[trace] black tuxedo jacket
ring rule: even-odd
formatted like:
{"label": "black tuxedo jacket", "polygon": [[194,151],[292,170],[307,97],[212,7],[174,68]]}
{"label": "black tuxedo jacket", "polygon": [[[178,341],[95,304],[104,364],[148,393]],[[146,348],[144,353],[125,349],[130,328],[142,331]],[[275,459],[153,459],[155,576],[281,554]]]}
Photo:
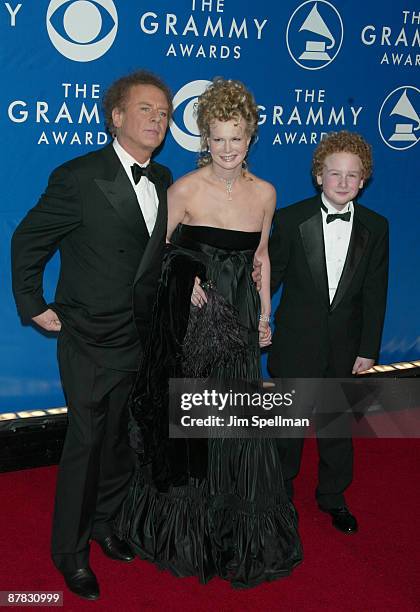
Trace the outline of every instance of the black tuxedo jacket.
{"label": "black tuxedo jacket", "polygon": [[70,334],[81,350],[99,365],[119,370],[133,370],[137,368],[141,345],[145,340],[165,243],[167,220],[166,191],[172,180],[170,170],[152,161],[151,170],[159,200],[158,214],[153,233],[149,236],[134,190],[111,144],[102,149],[69,161],[53,171],[46,190],[35,207],[27,214],[15,232],[12,241],[12,266],[14,295],[21,318],[27,321],[46,310],[47,305],[43,297],[42,278],[45,265],[54,251],[58,248],[61,258],[61,267],[54,303],[50,305],[58,314],[64,329]]}
{"label": "black tuxedo jacket", "polygon": [[388,270],[388,224],[385,218],[355,202],[353,226],[346,259],[340,281],[332,303],[330,305],[325,255],[320,194],[276,212],[269,248],[271,264],[272,292],[276,291],[282,282],[283,290],[279,306],[275,314],[276,328],[269,356],[269,369],[274,376],[295,377],[321,377],[332,371],[337,376],[350,376],[356,356],[376,359],[379,352],[386,302]]}

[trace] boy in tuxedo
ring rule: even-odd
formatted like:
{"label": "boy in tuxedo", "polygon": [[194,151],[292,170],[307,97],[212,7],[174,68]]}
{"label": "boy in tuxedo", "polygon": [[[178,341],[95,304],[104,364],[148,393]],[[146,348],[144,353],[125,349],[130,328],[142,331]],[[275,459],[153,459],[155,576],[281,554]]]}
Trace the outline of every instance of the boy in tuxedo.
{"label": "boy in tuxedo", "polygon": [[[318,146],[313,155],[312,174],[320,191],[317,195],[280,210],[276,214],[269,249],[271,264],[271,284],[273,293],[283,284],[281,300],[275,315],[276,326],[268,361],[271,376],[289,378],[339,378],[351,376],[370,368],[378,357],[386,305],[388,270],[388,223],[384,217],[357,202],[358,194],[370,177],[372,170],[371,148],[360,135],[343,131],[329,134]],[[355,533],[358,528],[357,521],[346,506],[344,492],[352,480],[353,448],[348,421],[348,435],[335,438],[318,436],[319,465],[316,497],[319,508],[331,515],[333,525],[344,533]],[[285,483],[291,498],[293,494],[293,481],[299,470],[304,439],[288,439],[279,440],[282,452]],[[316,419],[319,432],[325,422],[319,414]]]}

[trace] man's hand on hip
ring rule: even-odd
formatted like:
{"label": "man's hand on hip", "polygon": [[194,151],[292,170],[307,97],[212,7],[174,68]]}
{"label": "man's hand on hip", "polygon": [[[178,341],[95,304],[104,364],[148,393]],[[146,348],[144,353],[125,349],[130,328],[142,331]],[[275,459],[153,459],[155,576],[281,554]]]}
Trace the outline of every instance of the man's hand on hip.
{"label": "man's hand on hip", "polygon": [[61,329],[61,323],[56,313],[52,309],[47,309],[47,310],[31,319],[39,326],[46,331],[51,332],[59,332]]}

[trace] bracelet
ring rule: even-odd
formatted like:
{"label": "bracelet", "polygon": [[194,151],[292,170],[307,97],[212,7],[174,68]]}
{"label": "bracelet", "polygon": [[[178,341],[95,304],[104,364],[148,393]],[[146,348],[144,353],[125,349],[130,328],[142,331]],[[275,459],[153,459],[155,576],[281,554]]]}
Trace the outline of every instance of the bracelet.
{"label": "bracelet", "polygon": [[259,317],[259,320],[265,322],[270,322],[270,315],[265,314],[261,314]]}

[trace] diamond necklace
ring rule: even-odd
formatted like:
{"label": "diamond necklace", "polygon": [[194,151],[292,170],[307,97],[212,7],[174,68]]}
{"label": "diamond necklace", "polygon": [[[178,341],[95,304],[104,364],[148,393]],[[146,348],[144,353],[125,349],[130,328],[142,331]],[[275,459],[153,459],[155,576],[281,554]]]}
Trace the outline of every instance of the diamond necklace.
{"label": "diamond necklace", "polygon": [[228,201],[232,201],[232,196],[233,186],[235,182],[239,175],[236,176],[230,179],[226,179],[222,177],[217,176],[213,171],[214,176],[220,181],[225,183],[225,186],[227,198]]}

